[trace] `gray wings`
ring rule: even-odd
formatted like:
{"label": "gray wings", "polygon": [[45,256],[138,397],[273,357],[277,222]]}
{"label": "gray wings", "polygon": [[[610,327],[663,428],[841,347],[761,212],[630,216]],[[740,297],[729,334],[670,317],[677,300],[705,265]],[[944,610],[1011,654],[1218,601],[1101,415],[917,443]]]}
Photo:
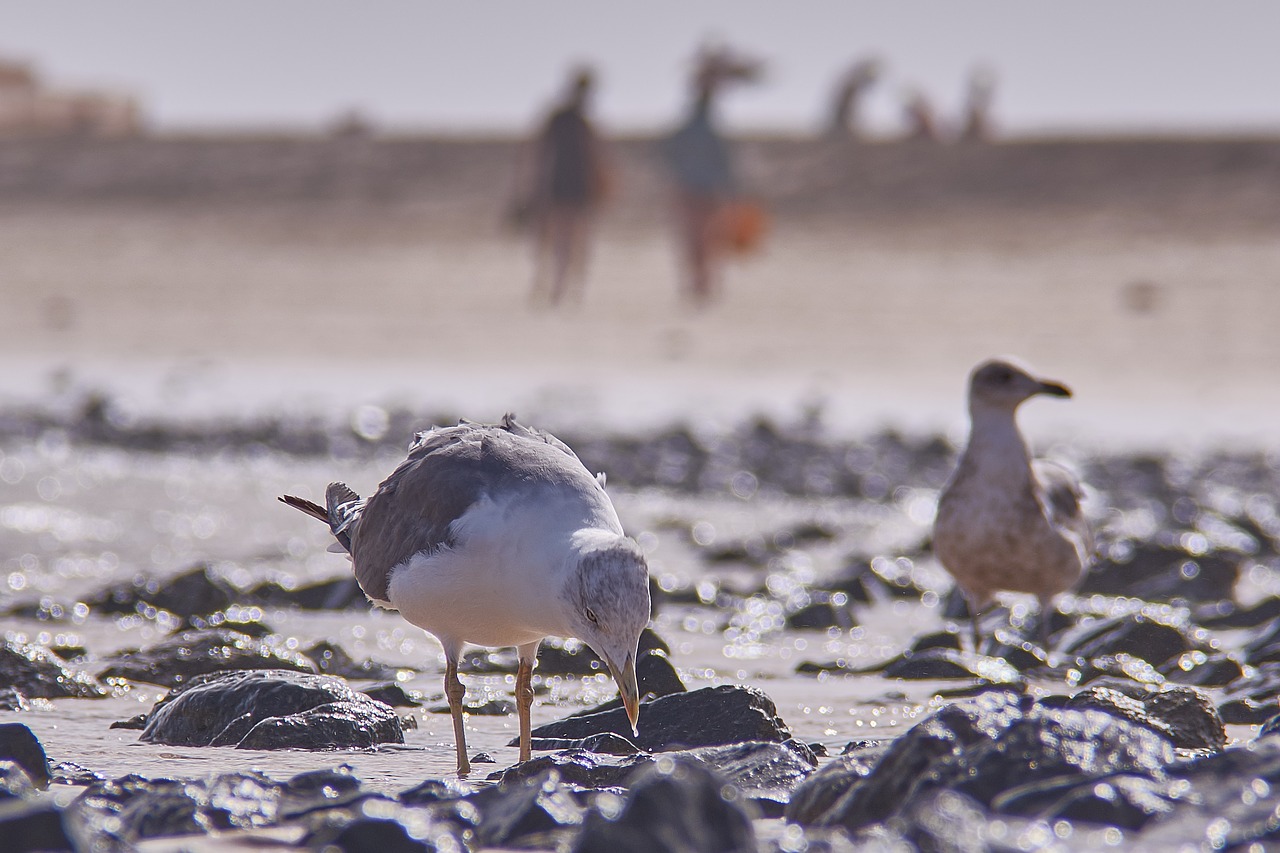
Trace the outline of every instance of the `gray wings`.
{"label": "gray wings", "polygon": [[1081,504],[1083,493],[1080,483],[1070,471],[1060,465],[1046,460],[1037,459],[1032,461],[1032,471],[1036,486],[1036,493],[1048,517],[1054,526],[1078,539],[1083,550],[1082,560],[1093,553],[1092,534]]}
{"label": "gray wings", "polygon": [[598,493],[600,487],[566,445],[548,433],[521,425],[508,414],[499,425],[464,423],[451,427],[436,428],[417,434],[406,459],[358,508],[358,515],[347,523],[355,574],[362,589],[372,599],[386,603],[391,570],[417,552],[431,553],[452,544],[452,524],[484,495],[498,492],[530,490],[551,485]]}

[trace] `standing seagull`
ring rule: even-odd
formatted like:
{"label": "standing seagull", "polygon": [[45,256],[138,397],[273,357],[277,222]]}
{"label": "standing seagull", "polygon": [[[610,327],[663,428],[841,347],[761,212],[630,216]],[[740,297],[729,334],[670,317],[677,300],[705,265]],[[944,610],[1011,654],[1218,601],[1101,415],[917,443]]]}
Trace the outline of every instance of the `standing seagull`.
{"label": "standing seagull", "polygon": [[939,498],[933,536],[934,552],[965,595],[973,621],[973,643],[977,652],[979,614],[991,601],[995,591],[1029,592],[1039,598],[1041,637],[1047,649],[1049,615],[1054,595],[1072,588],[1083,574],[1092,550],[1091,536],[1080,505],[1082,495],[1079,481],[1063,467],[1041,460],[1032,460],[1016,423],[1016,407],[1034,395],[1070,397],[1072,393],[1060,383],[1038,379],[1010,361],[990,360],[978,365],[971,374],[968,401],[971,423],[969,440],[952,477]]}
{"label": "standing seagull", "polygon": [[579,637],[607,663],[634,728],[638,715],[638,690],[635,669],[638,641],[650,615],[647,564],[638,544],[626,536],[600,479],[591,476],[571,449],[548,433],[523,426],[509,414],[497,425],[465,423],[418,433],[405,461],[365,500],[340,482],[327,486],[325,507],[289,495],[279,500],[327,523],[341,546],[350,554],[356,578],[367,597],[437,637],[446,654],[445,690],[453,719],[459,775],[469,774],[463,719],[464,688],[456,672],[463,644],[517,648],[519,660],[516,682],[521,762],[530,759],[531,676],[539,644],[548,635]]}

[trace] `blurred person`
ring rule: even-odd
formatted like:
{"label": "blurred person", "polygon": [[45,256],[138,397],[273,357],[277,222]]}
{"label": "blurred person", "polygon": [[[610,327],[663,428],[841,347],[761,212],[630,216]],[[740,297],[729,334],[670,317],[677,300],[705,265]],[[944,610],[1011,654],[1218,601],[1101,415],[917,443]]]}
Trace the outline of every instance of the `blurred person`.
{"label": "blurred person", "polygon": [[535,273],[532,296],[535,303],[544,299],[552,306],[558,305],[572,289],[580,300],[584,288],[587,247],[595,216],[607,192],[607,175],[601,142],[587,115],[587,105],[595,83],[594,71],[586,66],[572,70],[566,94],[545,121],[534,141],[532,156],[532,187],[526,197],[524,214],[532,220],[536,241]]}
{"label": "blurred person", "polygon": [[859,138],[861,134],[859,111],[859,106],[867,91],[881,76],[881,62],[875,58],[867,58],[857,61],[839,80],[832,103],[827,133],[830,138]]}
{"label": "blurred person", "polygon": [[992,127],[990,115],[997,75],[989,68],[980,65],[972,71],[969,78],[965,110],[965,118],[961,133],[961,142],[985,142],[990,140],[992,135]]}
{"label": "blurred person", "polygon": [[904,120],[906,127],[905,139],[913,141],[936,142],[941,141],[937,120],[931,103],[921,91],[912,89],[906,92],[903,99]]}
{"label": "blurred person", "polygon": [[688,116],[662,144],[662,154],[675,184],[675,208],[684,272],[684,290],[696,306],[705,306],[716,296],[718,263],[729,248],[749,248],[759,237],[763,227],[763,212],[750,204],[736,204],[740,199],[729,143],[716,126],[713,109],[715,99],[726,83],[755,81],[762,69],[758,62],[736,57],[721,49],[704,50],[697,61],[691,83],[693,96]]}

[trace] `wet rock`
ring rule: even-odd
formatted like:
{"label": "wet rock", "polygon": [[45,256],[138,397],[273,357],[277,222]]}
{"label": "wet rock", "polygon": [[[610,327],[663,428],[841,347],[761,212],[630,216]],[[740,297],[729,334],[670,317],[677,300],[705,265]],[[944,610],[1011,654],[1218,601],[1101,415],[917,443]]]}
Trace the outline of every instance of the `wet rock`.
{"label": "wet rock", "polygon": [[1269,663],[1258,667],[1254,674],[1231,683],[1224,692],[1218,710],[1225,723],[1232,724],[1261,724],[1280,711],[1280,663]]}
{"label": "wet rock", "polygon": [[390,681],[364,688],[361,692],[373,699],[393,707],[418,707],[422,705],[422,695],[417,691],[407,691],[398,682]]}
{"label": "wet rock", "polygon": [[1203,694],[1187,687],[1171,687],[1154,691],[1137,684],[1095,685],[1074,695],[1064,703],[1063,707],[1079,710],[1092,709],[1105,712],[1150,729],[1164,736],[1176,747],[1183,749],[1221,751],[1227,740],[1223,722],[1212,702]]}
{"label": "wet rock", "polygon": [[43,646],[6,641],[0,647],[0,687],[12,688],[27,698],[104,698],[110,692],[92,676],[85,672],[68,668],[57,656]]}
{"label": "wet rock", "polygon": [[654,764],[635,777],[619,813],[590,813],[573,847],[574,853],[731,853],[757,850],[751,812],[740,801],[735,788],[725,784],[722,778],[696,763],[668,759]]}
{"label": "wet rock", "polygon": [[395,678],[398,672],[398,668],[367,660],[358,662],[351,658],[339,645],[322,640],[303,650],[302,655],[313,661],[320,673],[348,679],[386,680]]}
{"label": "wet rock", "polygon": [[535,728],[532,736],[540,738],[580,739],[602,732],[612,732],[627,738],[643,749],[651,752],[752,741],[780,742],[790,739],[791,735],[768,696],[756,689],[730,685],[724,685],[661,697],[641,705],[638,723],[638,734],[633,734],[624,710],[618,709],[564,719]]}
{"label": "wet rock", "polygon": [[1219,630],[1254,627],[1273,622],[1280,617],[1280,598],[1267,598],[1250,608],[1240,608],[1230,600],[1208,603],[1195,611],[1195,623],[1214,630]]}
{"label": "wet rock", "polygon": [[269,670],[287,669],[298,672],[317,672],[315,662],[283,645],[258,640],[225,628],[186,631],[167,638],[143,650],[122,653],[105,661],[108,665],[99,674],[100,678],[120,677],[135,681],[172,687],[185,683],[198,676],[230,670],[264,669]]}
{"label": "wet rock", "polygon": [[513,846],[528,836],[545,834],[568,827],[581,826],[586,810],[575,801],[555,770],[550,769],[534,777],[504,779],[498,784],[468,796],[462,801],[479,810],[481,818],[474,831],[478,845],[486,847]]}
{"label": "wet rock", "polygon": [[356,692],[336,678],[277,670],[247,670],[200,676],[184,687],[173,690],[152,711],[140,740],[145,742],[189,746],[235,746],[252,749],[316,749],[369,747],[379,743],[403,743],[403,728],[393,709]]}
{"label": "wet rock", "polygon": [[1190,602],[1214,602],[1231,598],[1238,578],[1239,557],[1225,553],[1194,555],[1180,548],[1149,543],[1138,543],[1127,549],[1112,549],[1120,552],[1118,557],[1100,561],[1086,575],[1077,591],[1082,596],[1097,594],[1126,596],[1153,602],[1184,600]]}
{"label": "wet rock", "polygon": [[967,654],[950,648],[933,648],[918,654],[905,655],[889,663],[883,670],[883,675],[888,678],[899,678],[909,680],[977,679],[990,684],[1013,684],[1021,681],[1022,676],[1014,667],[1001,658]]}
{"label": "wet rock", "polygon": [[864,742],[847,745],[844,752],[833,761],[820,768],[806,779],[794,791],[784,813],[788,821],[805,825],[817,824],[825,813],[838,810],[837,801],[869,775],[890,747],[890,741]]}
{"label": "wet rock", "polygon": [[849,608],[829,600],[812,603],[787,615],[786,620],[787,627],[793,630],[825,630],[833,628],[847,630],[855,626],[856,622]]}
{"label": "wet rock", "polygon": [[591,753],[620,756],[641,754],[643,750],[625,737],[609,732],[604,732],[577,739],[533,738],[531,742],[532,748],[538,750],[579,750]]}
{"label": "wet rock", "polygon": [[0,689],[0,711],[26,711],[30,709],[30,704],[22,693],[14,687],[4,687]]}
{"label": "wet rock", "polygon": [[787,744],[753,742],[708,747],[676,753],[672,757],[682,761],[695,761],[711,769],[755,805],[763,817],[781,817],[796,787],[813,772],[817,763],[816,758],[806,749],[796,749]]}
{"label": "wet rock", "polygon": [[1118,679],[1156,686],[1163,684],[1166,680],[1161,672],[1144,659],[1122,653],[1117,655],[1102,655],[1086,662],[1081,662],[1078,668],[1079,676],[1075,680],[1080,684],[1088,684],[1101,679]]}
{"label": "wet rock", "polygon": [[73,786],[87,786],[102,781],[103,777],[93,771],[73,762],[63,761],[51,766],[51,783]]}
{"label": "wet rock", "polygon": [[258,639],[277,633],[274,629],[261,621],[261,610],[257,608],[236,606],[210,614],[188,616],[183,618],[173,630],[174,635],[188,631],[219,628],[228,629]]}
{"label": "wet rock", "polygon": [[21,765],[14,761],[0,758],[0,809],[4,808],[5,801],[32,799],[37,796],[36,788],[31,777]]}
{"label": "wet rock", "polygon": [[1193,629],[1171,616],[1151,609],[1083,623],[1066,633],[1061,639],[1060,646],[1066,654],[1089,659],[1107,655],[1126,654],[1144,659],[1155,667],[1193,650],[1210,651],[1192,633]]}
{"label": "wet rock", "polygon": [[1244,667],[1234,654],[1222,653],[1208,654],[1198,651],[1186,653],[1176,659],[1171,659],[1158,669],[1171,681],[1189,686],[1208,687],[1223,687],[1244,676]]}
{"label": "wet rock", "polygon": [[9,803],[0,811],[0,838],[4,838],[4,849],[13,853],[25,853],[39,851],[69,851],[77,849],[65,823],[65,812],[52,802],[45,800],[35,800]]}
{"label": "wet rock", "polygon": [[214,830],[262,828],[276,823],[280,786],[260,773],[252,771],[183,781],[164,779],[150,780],[135,774],[91,785],[69,807],[78,835],[86,837],[85,849],[133,848],[144,839],[207,833]]}
{"label": "wet rock", "polygon": [[352,575],[296,588],[289,588],[273,581],[263,583],[239,596],[243,603],[274,608],[286,608],[293,607],[304,610],[317,611],[366,610],[372,607]]}
{"label": "wet rock", "polygon": [[146,728],[147,714],[138,714],[125,720],[111,722],[108,729],[142,730]]}
{"label": "wet rock", "polygon": [[[475,792],[475,787],[465,780],[454,777],[442,779],[428,779],[416,786],[406,790],[397,795],[397,800],[403,804],[413,806],[423,806],[443,801],[454,800]],[[524,766],[530,763],[526,762],[518,766]]]}
{"label": "wet rock", "polygon": [[224,610],[234,603],[237,593],[232,586],[214,574],[208,566],[197,566],[184,573],[166,579],[137,575],[132,580],[112,585],[89,597],[86,602],[94,612],[108,614],[131,614],[148,605],[181,616],[205,615]]}
{"label": "wet rock", "polygon": [[51,779],[51,771],[43,747],[29,727],[21,723],[1,723],[0,728],[0,761],[12,761],[26,772],[34,786],[41,789],[47,788]]}

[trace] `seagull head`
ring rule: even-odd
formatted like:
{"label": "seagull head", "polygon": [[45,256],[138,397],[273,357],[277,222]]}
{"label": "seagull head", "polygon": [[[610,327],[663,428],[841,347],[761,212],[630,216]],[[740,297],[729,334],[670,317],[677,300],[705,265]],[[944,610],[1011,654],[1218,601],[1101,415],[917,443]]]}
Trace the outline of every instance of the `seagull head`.
{"label": "seagull head", "polygon": [[970,409],[980,408],[1006,410],[1011,413],[1024,401],[1035,395],[1046,395],[1060,397],[1072,397],[1071,391],[1060,383],[1037,377],[1027,368],[1010,359],[992,359],[979,364],[970,375],[969,401]]}
{"label": "seagull head", "polygon": [[606,664],[618,686],[622,701],[634,731],[638,718],[639,694],[636,673],[636,661],[639,638],[650,618],[649,576],[645,556],[635,541],[621,535],[603,534],[585,538],[580,544],[577,560],[567,585],[568,618],[576,637],[589,645]]}

